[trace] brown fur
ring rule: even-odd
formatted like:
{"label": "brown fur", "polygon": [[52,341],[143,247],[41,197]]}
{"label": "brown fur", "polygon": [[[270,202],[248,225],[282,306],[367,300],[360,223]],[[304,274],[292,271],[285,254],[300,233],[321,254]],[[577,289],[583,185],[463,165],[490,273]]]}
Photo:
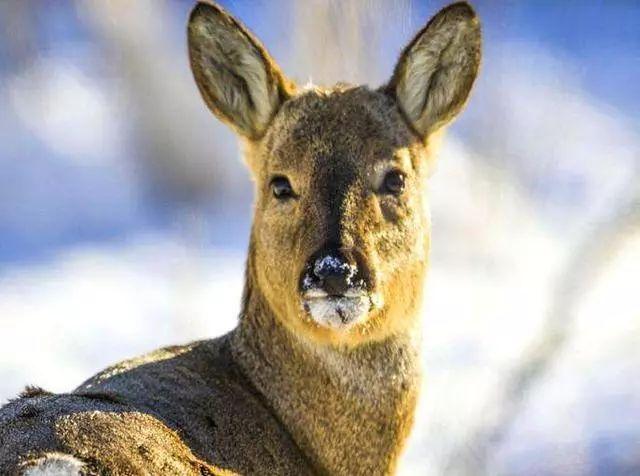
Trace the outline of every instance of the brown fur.
{"label": "brown fur", "polygon": [[[31,390],[0,410],[0,473],[9,474],[68,454],[80,459],[86,474],[310,474],[365,475],[393,473],[411,426],[420,381],[418,316],[429,248],[428,210],[424,198],[434,132],[461,110],[478,68],[480,44],[478,21],[468,4],[455,4],[440,12],[405,50],[388,85],[379,90],[341,85],[332,88],[299,90],[284,76],[252,35],[217,6],[200,2],[191,16],[189,31],[190,57],[197,84],[208,106],[243,137],[246,159],[256,184],[256,200],[240,324],[232,333],[219,339],[165,349],[117,365],[88,380],[71,394],[53,395]],[[370,274],[371,309],[363,320],[346,330],[320,326],[301,305],[299,279],[312,253],[329,243],[358,252]],[[400,170],[405,176],[405,189],[397,196],[379,192],[387,170]],[[289,178],[295,197],[285,201],[274,199],[269,182],[276,175]]]}

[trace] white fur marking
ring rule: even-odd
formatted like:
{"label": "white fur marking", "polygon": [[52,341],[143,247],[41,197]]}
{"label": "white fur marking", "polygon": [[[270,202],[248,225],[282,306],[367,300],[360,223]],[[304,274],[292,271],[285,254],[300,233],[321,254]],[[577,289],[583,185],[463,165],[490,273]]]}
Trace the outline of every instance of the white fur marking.
{"label": "white fur marking", "polygon": [[347,330],[363,320],[368,313],[371,307],[371,302],[368,296],[364,294],[356,297],[336,297],[314,298],[304,300],[304,306],[315,322],[322,326],[338,330]]}
{"label": "white fur marking", "polygon": [[28,467],[23,474],[23,476],[80,476],[80,470],[84,467],[84,463],[73,456],[60,453],[53,453],[45,456],[36,462],[35,464]]}

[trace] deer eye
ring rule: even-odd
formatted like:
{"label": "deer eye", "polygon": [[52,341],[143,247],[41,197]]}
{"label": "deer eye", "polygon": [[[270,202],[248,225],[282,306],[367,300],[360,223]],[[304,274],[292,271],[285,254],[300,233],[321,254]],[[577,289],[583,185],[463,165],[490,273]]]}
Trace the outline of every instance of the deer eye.
{"label": "deer eye", "polygon": [[396,195],[396,196],[400,194],[404,189],[405,183],[405,175],[401,172],[397,170],[392,170],[387,172],[384,178],[381,189],[381,193]]}
{"label": "deer eye", "polygon": [[271,180],[270,184],[274,197],[280,200],[282,200],[293,197],[293,190],[291,185],[289,181],[286,177],[282,176],[276,176]]}

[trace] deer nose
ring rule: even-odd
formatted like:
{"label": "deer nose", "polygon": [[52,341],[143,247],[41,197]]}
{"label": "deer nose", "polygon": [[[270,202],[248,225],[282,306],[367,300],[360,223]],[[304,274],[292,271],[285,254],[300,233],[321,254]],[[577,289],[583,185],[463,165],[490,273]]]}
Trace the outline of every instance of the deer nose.
{"label": "deer nose", "polygon": [[323,289],[330,295],[341,295],[346,293],[353,285],[353,279],[357,272],[357,266],[349,262],[345,257],[335,254],[320,256],[315,261],[313,267],[313,274],[317,282],[316,284]]}

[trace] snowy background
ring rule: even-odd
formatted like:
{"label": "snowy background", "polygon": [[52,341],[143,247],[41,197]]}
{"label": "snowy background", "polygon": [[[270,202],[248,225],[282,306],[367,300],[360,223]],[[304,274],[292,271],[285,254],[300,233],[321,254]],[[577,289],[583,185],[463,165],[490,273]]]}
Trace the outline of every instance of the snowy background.
{"label": "snowy background", "polygon": [[[468,109],[448,133],[430,189],[433,217],[433,264],[427,285],[424,324],[426,376],[416,426],[401,468],[401,474],[640,475],[640,28],[640,4],[631,2],[482,1],[474,2],[484,24],[485,56],[481,75]],[[219,335],[236,325],[251,212],[252,187],[232,135],[206,111],[188,71],[184,29],[191,1],[166,0],[49,2],[32,0],[7,0],[0,3],[0,401],[6,401],[30,382],[54,391],[67,391],[108,364],[159,346]],[[444,3],[439,1],[286,0],[222,1],[264,41],[284,70],[299,82],[330,83],[340,79],[379,85],[390,75],[396,56],[415,31]]]}

